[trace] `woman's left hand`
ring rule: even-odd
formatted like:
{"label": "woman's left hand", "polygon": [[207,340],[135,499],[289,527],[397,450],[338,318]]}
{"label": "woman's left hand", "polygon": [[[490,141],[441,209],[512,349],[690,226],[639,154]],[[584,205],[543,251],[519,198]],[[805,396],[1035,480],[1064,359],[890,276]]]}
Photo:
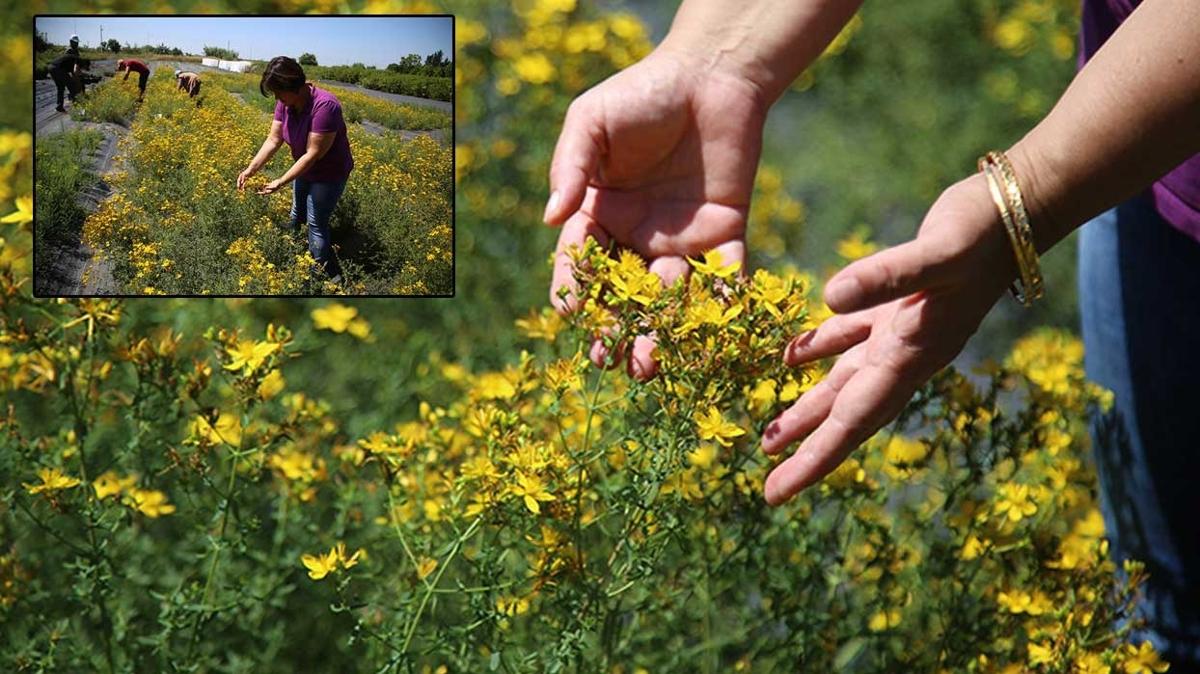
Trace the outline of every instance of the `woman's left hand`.
{"label": "woman's left hand", "polygon": [[781,452],[792,442],[803,440],[791,456],[773,469],[764,486],[767,502],[777,506],[831,472],[856,448],[899,413],[918,387],[955,357],[1017,272],[1014,254],[983,175],[978,173],[948,188],[929,210],[915,239],[850,264],[825,285],[825,302],[838,314],[792,342],[785,350],[785,361],[792,367],[841,353],[830,373],[766,428],[761,446],[769,455]]}
{"label": "woman's left hand", "polygon": [[278,179],[270,182],[258,191],[258,194],[264,195],[271,194],[280,190],[283,185]]}

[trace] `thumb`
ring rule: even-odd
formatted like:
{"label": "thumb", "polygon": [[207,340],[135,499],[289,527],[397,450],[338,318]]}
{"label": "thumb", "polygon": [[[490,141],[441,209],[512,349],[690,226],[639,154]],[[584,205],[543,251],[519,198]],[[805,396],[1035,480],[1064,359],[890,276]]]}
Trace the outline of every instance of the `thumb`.
{"label": "thumb", "polygon": [[599,126],[596,113],[581,99],[577,99],[569,108],[554,152],[549,175],[551,193],[544,214],[544,221],[552,226],[561,224],[582,205],[587,186],[595,174],[603,146],[603,133]]}
{"label": "thumb", "polygon": [[854,262],[836,274],[825,286],[824,297],[826,304],[836,313],[847,313],[872,307],[942,284],[948,276],[949,258],[933,251],[929,244],[918,238]]}

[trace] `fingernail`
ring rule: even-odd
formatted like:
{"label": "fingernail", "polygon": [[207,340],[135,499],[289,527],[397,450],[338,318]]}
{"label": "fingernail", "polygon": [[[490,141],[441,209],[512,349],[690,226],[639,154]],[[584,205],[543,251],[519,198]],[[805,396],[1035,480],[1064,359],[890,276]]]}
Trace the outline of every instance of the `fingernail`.
{"label": "fingernail", "polygon": [[552,213],[556,212],[558,204],[560,200],[560,192],[554,189],[550,196],[544,212],[543,218],[544,222],[548,222]]}
{"label": "fingernail", "polygon": [[764,432],[764,437],[771,438],[775,436],[780,431],[780,427],[778,422],[771,422],[766,428]]}
{"label": "fingernail", "polygon": [[856,279],[852,277],[846,277],[834,281],[826,286],[824,293],[826,303],[831,307],[842,306],[851,300],[858,288],[858,283]]}

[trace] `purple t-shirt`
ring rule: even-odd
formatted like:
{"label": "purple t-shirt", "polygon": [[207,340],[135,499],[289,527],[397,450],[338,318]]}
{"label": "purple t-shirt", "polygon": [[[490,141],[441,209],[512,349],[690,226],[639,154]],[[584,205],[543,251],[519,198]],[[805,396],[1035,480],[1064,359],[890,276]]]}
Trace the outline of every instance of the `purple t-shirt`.
{"label": "purple t-shirt", "polygon": [[[1200,155],[1194,155],[1151,185],[1150,193],[1159,214],[1173,226],[1200,242]],[[1081,28],[1081,50],[1078,63],[1080,68],[1091,57],[1133,11],[1141,0],[1083,0]]]}
{"label": "purple t-shirt", "polygon": [[281,101],[277,102],[273,119],[282,122],[282,138],[290,147],[293,160],[299,159],[306,152],[309,133],[336,133],[333,145],[300,177],[312,182],[341,182],[347,179],[353,167],[353,161],[340,103],[334,95],[309,83],[310,101],[304,110],[293,111]]}

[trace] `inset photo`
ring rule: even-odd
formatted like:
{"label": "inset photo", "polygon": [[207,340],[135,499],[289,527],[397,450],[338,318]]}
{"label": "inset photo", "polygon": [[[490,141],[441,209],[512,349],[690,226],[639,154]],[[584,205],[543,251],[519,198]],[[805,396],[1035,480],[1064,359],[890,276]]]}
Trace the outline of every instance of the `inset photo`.
{"label": "inset photo", "polygon": [[34,295],[40,297],[101,296],[284,296],[343,295],[445,297],[454,295],[454,112],[453,15],[281,17],[36,16],[34,23]]}

